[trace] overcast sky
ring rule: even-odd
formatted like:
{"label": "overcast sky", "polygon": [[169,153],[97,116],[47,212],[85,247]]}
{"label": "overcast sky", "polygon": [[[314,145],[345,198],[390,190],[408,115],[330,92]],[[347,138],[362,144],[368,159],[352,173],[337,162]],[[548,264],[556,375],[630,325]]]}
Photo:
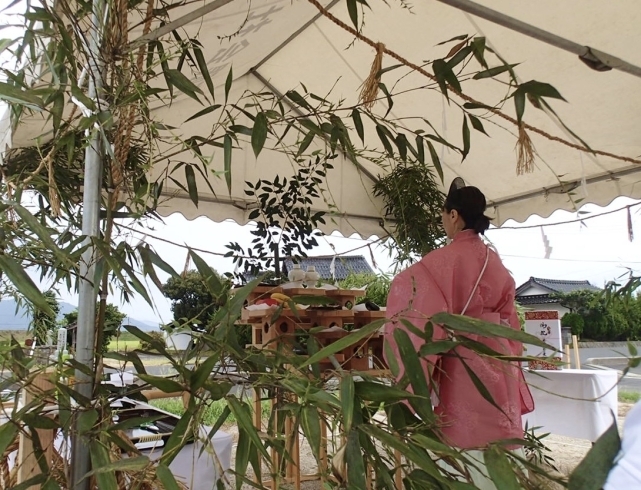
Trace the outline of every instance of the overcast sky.
{"label": "overcast sky", "polygon": [[[552,224],[578,219],[577,213],[558,211],[545,220],[534,215],[524,223],[506,222],[503,228],[489,230],[487,236],[493,242],[518,284],[526,282],[530,276],[554,279],[589,280],[592,284],[600,286],[625,274],[630,270],[641,272],[641,204],[631,207],[633,227],[638,237],[631,243],[628,237],[627,212],[623,210],[595,218],[589,216],[641,203],[625,198],[619,198],[606,208],[586,204],[581,210],[589,213],[580,215],[585,224],[573,223],[556,226]],[[204,218],[189,221],[175,213],[161,223],[154,224],[154,230],[128,239],[134,244],[144,237],[178,272],[184,269],[187,252],[184,245],[221,254],[226,253],[225,244],[235,240],[246,247],[252,238],[249,226],[240,226],[233,222],[216,223]],[[170,303],[150,284],[157,308],[156,312],[141,299],[120,307],[124,312],[137,319],[155,322],[167,322],[171,320]],[[356,237],[344,238],[337,235],[320,239],[320,246],[309,255],[333,255],[332,243],[339,254],[369,243]],[[392,272],[392,264],[384,247],[372,246],[373,254],[366,247],[353,253],[364,255],[372,267],[381,272]],[[231,260],[216,255],[200,253],[218,272],[231,272],[235,268]],[[552,248],[551,254],[547,260],[540,227],[541,223]],[[61,291],[64,301],[75,302],[75,298]],[[153,236],[179,244],[173,245],[153,238]],[[510,229],[511,226],[535,228]]]}

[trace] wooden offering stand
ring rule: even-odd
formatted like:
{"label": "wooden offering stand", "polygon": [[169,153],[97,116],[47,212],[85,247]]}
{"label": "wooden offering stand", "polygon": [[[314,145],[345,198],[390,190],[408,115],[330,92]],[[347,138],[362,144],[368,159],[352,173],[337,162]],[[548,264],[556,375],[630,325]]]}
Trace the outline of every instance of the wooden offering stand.
{"label": "wooden offering stand", "polygon": [[[252,347],[273,350],[291,350],[294,344],[296,332],[313,330],[313,335],[322,349],[351,333],[345,328],[351,325],[354,331],[376,320],[385,318],[385,311],[355,311],[351,309],[355,304],[357,298],[365,295],[363,290],[320,289],[314,288],[294,288],[284,289],[272,286],[259,286],[250,293],[246,306],[253,304],[258,299],[267,299],[274,293],[281,293],[290,297],[301,296],[320,296],[335,300],[336,306],[312,306],[294,311],[285,306],[275,318],[276,308],[244,310],[241,317],[241,323],[252,325]],[[383,339],[379,333],[367,338],[336,353],[333,360],[324,359],[319,362],[323,375],[332,376],[337,367],[332,361],[339,364],[341,369],[348,370],[365,371],[372,375],[387,374],[387,369],[383,361]],[[320,475],[300,475],[300,452],[298,431],[294,431],[294,421],[288,418],[285,422],[285,446],[291,448],[291,458],[285,461],[281,481],[292,484],[296,490],[300,490],[300,481],[323,479],[327,468],[327,456],[326,449],[327,437],[325,424],[321,424],[322,430],[321,434],[322,440],[320,468]],[[261,394],[257,391],[254,396],[254,423],[257,429],[263,432]],[[273,448],[272,461],[276,468],[281,456]],[[278,488],[278,477],[264,484],[271,484],[272,489]],[[272,407],[279,401],[272,398]]]}

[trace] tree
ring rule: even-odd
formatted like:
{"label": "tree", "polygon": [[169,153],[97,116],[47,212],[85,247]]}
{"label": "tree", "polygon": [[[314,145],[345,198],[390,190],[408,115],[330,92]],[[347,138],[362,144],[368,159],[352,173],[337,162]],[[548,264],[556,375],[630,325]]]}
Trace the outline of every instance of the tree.
{"label": "tree", "polygon": [[610,341],[633,340],[639,337],[639,327],[635,315],[635,309],[630,307],[622,300],[613,297],[609,301],[608,296],[598,291],[581,290],[556,296],[560,304],[568,308],[583,319],[583,338],[598,341]]}
{"label": "tree", "polygon": [[[174,321],[181,323],[197,324],[203,326],[208,324],[214,312],[221,306],[219,298],[214,298],[207,286],[207,284],[201,273],[196,270],[191,270],[181,275],[169,278],[163,285],[162,290],[163,295],[171,300],[171,309],[173,313]],[[217,278],[221,281],[223,281],[217,273],[215,273]]]}
{"label": "tree", "polygon": [[[118,333],[127,315],[119,311],[118,307],[112,304],[107,304],[105,310],[104,331],[100,348],[101,353],[106,353],[110,342]],[[63,324],[65,327],[76,326],[78,317],[78,309],[77,309],[63,316]]]}
{"label": "tree", "polygon": [[385,274],[354,274],[352,273],[343,280],[339,282],[339,287],[346,289],[358,289],[367,286],[364,296],[359,299],[359,303],[363,303],[367,301],[374,303],[382,307],[386,306],[388,296],[391,284],[391,278]]}
{"label": "tree", "polygon": [[30,330],[33,332],[37,345],[45,345],[48,341],[49,332],[55,330],[57,326],[57,317],[60,311],[60,306],[55,292],[50,290],[45,292],[43,295],[51,310],[49,311],[44,310],[36,306],[31,306],[31,311],[32,319],[30,323]]}

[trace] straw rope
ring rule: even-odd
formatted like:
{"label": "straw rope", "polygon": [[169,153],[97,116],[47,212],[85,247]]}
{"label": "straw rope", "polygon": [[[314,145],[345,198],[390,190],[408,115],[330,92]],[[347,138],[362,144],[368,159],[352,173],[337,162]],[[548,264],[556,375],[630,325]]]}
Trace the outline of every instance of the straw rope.
{"label": "straw rope", "polygon": [[[495,108],[487,107],[488,111],[518,127],[520,131],[528,130],[541,136],[569,147],[580,151],[611,158],[617,160],[635,164],[641,164],[641,160],[600,150],[591,149],[556,136],[524,122],[519,123],[516,118],[510,116]],[[316,0],[307,0],[318,9],[320,13],[336,25],[345,30],[361,41],[376,49],[380,43],[375,42],[343,22],[328,11]],[[384,53],[411,69],[436,82],[436,77],[431,74],[421,67],[409,61],[393,51],[387,48],[383,48]],[[478,104],[482,104],[481,102],[457,90],[449,84],[448,89],[461,99],[468,102]]]}

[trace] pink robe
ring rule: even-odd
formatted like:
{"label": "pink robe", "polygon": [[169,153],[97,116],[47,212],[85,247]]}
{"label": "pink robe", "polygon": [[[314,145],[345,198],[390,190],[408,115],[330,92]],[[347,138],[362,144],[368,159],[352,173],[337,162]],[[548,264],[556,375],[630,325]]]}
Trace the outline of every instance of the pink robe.
{"label": "pink robe", "polygon": [[[439,403],[435,410],[440,419],[442,433],[446,443],[463,449],[482,448],[491,442],[504,439],[523,438],[521,415],[533,410],[533,400],[517,364],[498,361],[477,355],[471,350],[458,347],[457,351],[485,385],[502,412],[482,397],[473,383],[460,360],[450,356],[429,356],[422,361],[427,374],[439,360],[441,369],[437,375],[439,386]],[[431,252],[420,261],[401,273],[393,280],[387,304],[387,317],[393,320],[385,326],[385,338],[390,344],[403,374],[403,367],[393,335],[394,328],[406,328],[397,320],[403,317],[422,330],[428,318],[441,311],[461,315],[485,262],[487,248],[478,235],[468,229],[457,234],[452,242],[444,248]],[[465,313],[468,316],[521,329],[514,303],[515,282],[496,253],[490,250],[487,267]],[[522,345],[516,342],[467,334],[471,338],[480,341],[497,351],[512,355],[522,355]],[[442,340],[448,336],[442,327],[434,325],[433,341]],[[408,331],[417,352],[425,341]]]}

